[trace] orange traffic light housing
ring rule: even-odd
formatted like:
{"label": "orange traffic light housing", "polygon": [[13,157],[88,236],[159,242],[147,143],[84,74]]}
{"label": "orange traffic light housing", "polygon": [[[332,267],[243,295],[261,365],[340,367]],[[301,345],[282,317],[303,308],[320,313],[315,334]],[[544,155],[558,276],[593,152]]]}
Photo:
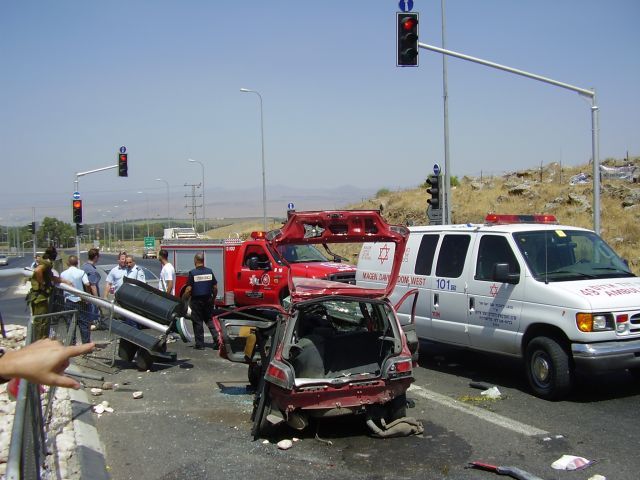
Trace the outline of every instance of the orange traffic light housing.
{"label": "orange traffic light housing", "polygon": [[128,163],[127,165],[128,158],[128,154],[126,153],[121,153],[119,154],[118,155],[118,176],[121,177],[127,177],[128,175]]}
{"label": "orange traffic light housing", "polygon": [[73,222],[77,224],[81,224],[82,222],[82,200],[73,200],[72,203],[72,214]]}

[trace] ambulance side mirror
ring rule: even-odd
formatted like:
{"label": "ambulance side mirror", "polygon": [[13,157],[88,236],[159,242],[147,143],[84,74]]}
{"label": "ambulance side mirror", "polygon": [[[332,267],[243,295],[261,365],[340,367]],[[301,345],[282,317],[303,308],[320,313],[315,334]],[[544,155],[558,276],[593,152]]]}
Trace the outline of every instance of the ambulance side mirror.
{"label": "ambulance side mirror", "polygon": [[520,274],[514,273],[509,273],[509,264],[505,263],[497,263],[494,265],[493,280],[495,281],[503,283],[515,284],[519,283]]}

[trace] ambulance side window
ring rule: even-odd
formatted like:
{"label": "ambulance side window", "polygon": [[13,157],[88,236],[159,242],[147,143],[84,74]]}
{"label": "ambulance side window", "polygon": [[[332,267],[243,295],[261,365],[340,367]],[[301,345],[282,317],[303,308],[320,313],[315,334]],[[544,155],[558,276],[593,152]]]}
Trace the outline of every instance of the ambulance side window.
{"label": "ambulance side window", "polygon": [[414,273],[418,275],[429,275],[431,272],[434,257],[439,237],[439,235],[423,235],[418,251]]}
{"label": "ambulance side window", "polygon": [[495,235],[485,235],[481,238],[478,252],[475,279],[480,280],[492,281],[494,266],[497,263],[507,263],[509,266],[509,273],[516,274],[520,274],[520,268],[517,260],[506,238]]}
{"label": "ambulance side window", "polygon": [[436,276],[441,277],[457,278],[461,275],[464,268],[467,253],[470,241],[470,235],[445,235],[443,239],[439,254],[436,270]]}

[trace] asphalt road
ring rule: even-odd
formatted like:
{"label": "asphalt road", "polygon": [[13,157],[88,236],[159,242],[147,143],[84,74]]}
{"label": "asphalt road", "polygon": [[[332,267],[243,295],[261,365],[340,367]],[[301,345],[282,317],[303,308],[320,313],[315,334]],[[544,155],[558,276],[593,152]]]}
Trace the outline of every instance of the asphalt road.
{"label": "asphalt road", "polygon": [[[150,372],[139,372],[133,364],[117,361],[117,372],[104,377],[121,387],[95,398],[96,403],[107,399],[115,411],[95,418],[112,479],[168,479],[245,478],[275,479],[302,478],[306,480],[343,478],[392,479],[496,479],[493,473],[464,469],[468,462],[478,460],[497,465],[513,465],[546,479],[586,480],[597,473],[612,479],[636,479],[640,470],[640,456],[636,455],[640,439],[640,384],[625,372],[580,380],[574,393],[564,402],[546,402],[528,394],[520,365],[514,361],[427,344],[422,344],[420,366],[415,371],[416,381],[407,395],[416,404],[407,414],[422,420],[426,431],[420,436],[382,440],[371,438],[361,418],[319,423],[317,433],[332,445],[314,439],[315,425],[301,433],[285,429],[268,443],[252,441],[250,417],[253,396],[246,390],[246,367],[220,359],[212,349],[197,351],[179,341],[168,346],[177,353],[178,361],[173,364],[155,364]],[[17,298],[2,280],[0,284],[0,308],[7,323],[26,318],[23,297]],[[572,472],[555,471],[549,465],[564,454],[579,455],[598,462],[583,471]],[[494,401],[481,399],[479,390],[468,386],[473,380],[497,386],[504,396]],[[280,451],[273,442],[295,436],[301,439],[290,450]],[[139,262],[159,272],[159,261],[150,260]],[[132,392],[143,391],[143,399],[133,400]],[[103,258],[101,263],[113,263],[113,259]]]}

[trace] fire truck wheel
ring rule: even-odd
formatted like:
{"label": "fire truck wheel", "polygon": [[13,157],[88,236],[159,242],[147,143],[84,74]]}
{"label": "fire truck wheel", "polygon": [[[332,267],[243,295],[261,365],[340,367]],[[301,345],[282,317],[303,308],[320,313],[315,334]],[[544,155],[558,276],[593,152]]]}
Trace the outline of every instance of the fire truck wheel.
{"label": "fire truck wheel", "polygon": [[535,395],[546,400],[558,400],[565,396],[570,391],[572,384],[572,370],[568,354],[555,339],[541,336],[533,338],[528,344],[525,351],[525,362],[527,378],[530,386]]}

